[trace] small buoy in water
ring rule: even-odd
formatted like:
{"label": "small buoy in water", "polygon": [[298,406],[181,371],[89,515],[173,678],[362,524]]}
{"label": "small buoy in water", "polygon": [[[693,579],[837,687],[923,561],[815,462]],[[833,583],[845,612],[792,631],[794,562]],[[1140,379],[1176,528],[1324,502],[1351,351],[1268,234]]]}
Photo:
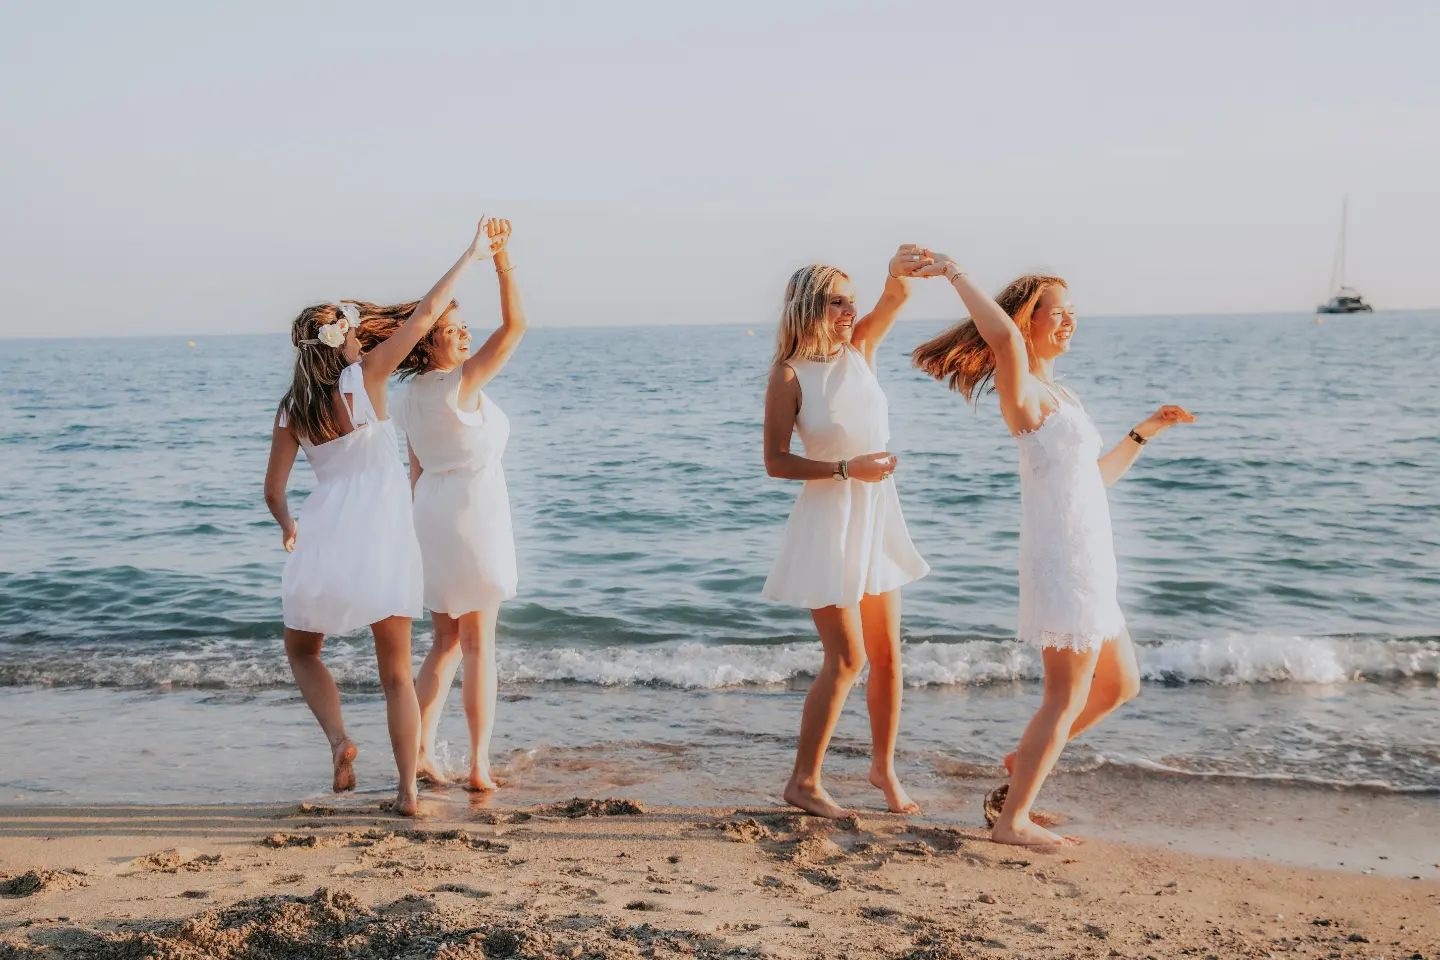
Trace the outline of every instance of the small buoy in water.
{"label": "small buoy in water", "polygon": [[197,343],[193,340],[189,340],[185,342],[187,347],[192,349],[197,347]]}
{"label": "small buoy in water", "polygon": [[745,335],[748,336],[754,336],[756,332],[752,329],[747,329]]}

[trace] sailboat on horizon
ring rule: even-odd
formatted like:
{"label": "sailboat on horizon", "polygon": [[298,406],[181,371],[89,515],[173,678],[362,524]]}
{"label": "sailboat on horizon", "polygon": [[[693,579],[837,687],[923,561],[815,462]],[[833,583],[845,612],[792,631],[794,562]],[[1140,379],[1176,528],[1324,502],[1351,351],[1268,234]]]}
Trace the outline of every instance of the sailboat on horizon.
{"label": "sailboat on horizon", "polygon": [[1373,307],[1365,301],[1358,291],[1346,285],[1345,280],[1348,215],[1348,197],[1342,203],[1342,221],[1335,258],[1332,266],[1331,289],[1333,293],[1329,300],[1317,307],[1317,314],[1345,314],[1367,312],[1373,312]]}

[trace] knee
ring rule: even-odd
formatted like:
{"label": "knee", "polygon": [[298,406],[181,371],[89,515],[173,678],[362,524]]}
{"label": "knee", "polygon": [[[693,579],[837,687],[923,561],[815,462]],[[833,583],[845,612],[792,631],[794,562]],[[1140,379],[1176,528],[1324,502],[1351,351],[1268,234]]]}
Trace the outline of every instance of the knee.
{"label": "knee", "polygon": [[1139,695],[1141,687],[1139,677],[1131,673],[1127,673],[1121,676],[1109,679],[1103,682],[1097,680],[1093,700],[1097,700],[1108,712],[1134,699]]}
{"label": "knee", "polygon": [[885,677],[890,677],[898,673],[900,669],[899,657],[889,648],[871,653],[868,658],[872,676]]}
{"label": "knee", "polygon": [[403,666],[397,664],[392,666],[381,665],[379,672],[379,677],[382,690],[387,699],[391,698],[407,688],[413,689],[413,679],[408,664]]}
{"label": "knee", "polygon": [[833,672],[839,682],[846,684],[853,684],[858,678],[866,663],[866,658],[863,652],[851,650],[843,652],[832,657],[827,657],[827,665]]}

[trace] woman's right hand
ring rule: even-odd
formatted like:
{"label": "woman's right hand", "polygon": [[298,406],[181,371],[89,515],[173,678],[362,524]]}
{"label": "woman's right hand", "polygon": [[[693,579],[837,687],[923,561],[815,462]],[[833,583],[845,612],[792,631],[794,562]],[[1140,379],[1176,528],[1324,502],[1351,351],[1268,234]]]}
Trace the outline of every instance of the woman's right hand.
{"label": "woman's right hand", "polygon": [[477,226],[476,235],[470,247],[469,254],[472,259],[479,260],[487,259],[496,255],[506,246],[511,233],[511,225],[509,220],[483,217]]}
{"label": "woman's right hand", "polygon": [[958,263],[949,255],[926,249],[924,253],[929,257],[929,262],[917,269],[913,275],[917,277],[926,277],[947,276],[950,270],[959,271]]}
{"label": "woman's right hand", "polygon": [[850,459],[847,463],[847,473],[850,478],[872,483],[881,481],[893,474],[899,459],[888,451],[863,455]]}
{"label": "woman's right hand", "polygon": [[293,552],[295,548],[298,531],[298,526],[297,522],[293,520],[281,523],[282,545],[287,554]]}

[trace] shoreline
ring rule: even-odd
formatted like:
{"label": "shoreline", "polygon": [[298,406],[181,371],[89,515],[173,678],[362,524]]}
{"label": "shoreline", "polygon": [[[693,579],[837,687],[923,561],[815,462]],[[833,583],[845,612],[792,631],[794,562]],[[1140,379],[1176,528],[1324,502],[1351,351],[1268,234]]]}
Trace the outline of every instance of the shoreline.
{"label": "shoreline", "polygon": [[387,816],[373,800],[350,796],[341,804],[249,804],[209,806],[0,807],[0,889],[5,889],[0,958],[88,956],[231,957],[264,944],[265,956],[301,958],[323,943],[345,943],[352,956],[715,957],[886,956],[912,960],[1067,951],[1070,956],[1268,955],[1365,957],[1440,951],[1440,886],[1433,873],[1423,880],[1289,866],[1256,859],[1216,857],[1100,838],[1053,853],[993,845],[974,827],[865,811],[851,822],[823,821],[775,806],[654,807],[624,799],[510,807],[455,789],[418,821]]}

